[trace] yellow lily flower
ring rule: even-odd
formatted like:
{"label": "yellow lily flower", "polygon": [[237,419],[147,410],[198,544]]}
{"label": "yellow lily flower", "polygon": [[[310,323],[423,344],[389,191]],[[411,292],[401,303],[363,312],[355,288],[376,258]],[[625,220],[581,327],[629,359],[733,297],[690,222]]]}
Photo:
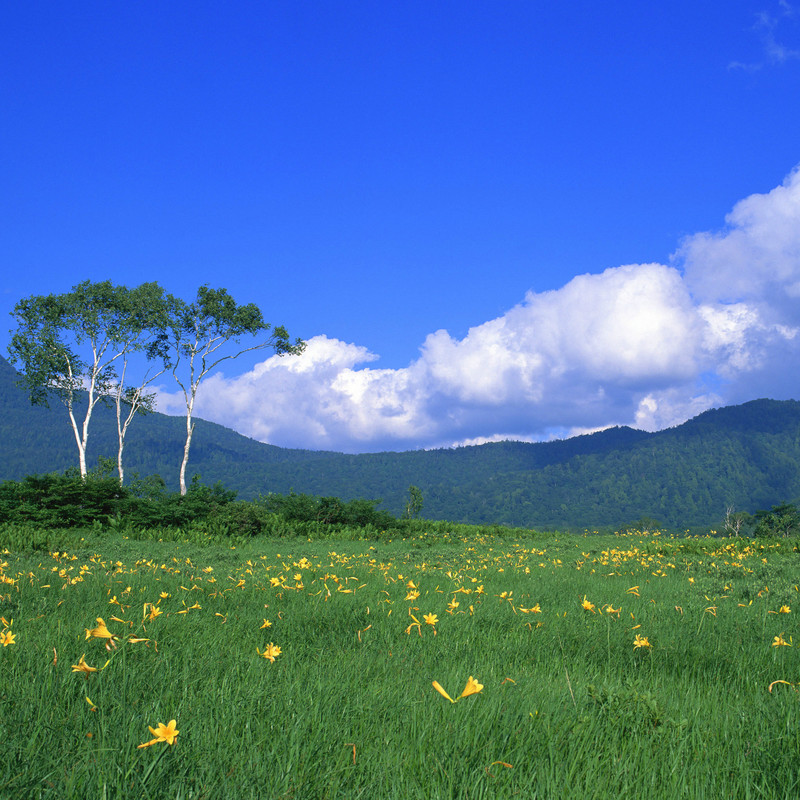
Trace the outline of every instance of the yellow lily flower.
{"label": "yellow lily flower", "polygon": [[433,688],[440,694],[452,703],[454,703],[461,699],[483,691],[484,686],[475,680],[473,676],[470,676],[462,693],[456,700],[453,700],[439,682],[435,680],[432,683]]}
{"label": "yellow lily flower", "polygon": [[86,629],[86,640],[93,638],[103,639],[107,640],[107,644],[110,644],[115,647],[114,640],[118,639],[118,637],[110,632],[102,618],[96,618],[97,626],[93,629]]}
{"label": "yellow lily flower", "polygon": [[99,671],[98,668],[90,667],[85,661],[85,653],[80,658],[77,664],[73,664],[71,668],[73,672],[80,672],[84,674],[84,678],[88,680],[88,678],[91,673]]}
{"label": "yellow lily flower", "polygon": [[467,683],[459,698],[467,697],[480,692],[483,690],[484,686],[475,680],[473,676],[469,676]]}
{"label": "yellow lily flower", "polygon": [[277,646],[270,642],[263,653],[262,653],[256,648],[259,655],[269,660],[274,663],[276,657],[282,654],[281,648]]}
{"label": "yellow lily flower", "polygon": [[179,732],[176,728],[176,721],[174,718],[166,725],[159,723],[156,729],[152,727],[148,726],[149,730],[153,734],[155,738],[145,743],[138,745],[137,749],[145,748],[160,742],[165,742],[170,745],[173,745]]}
{"label": "yellow lily flower", "polygon": [[452,703],[456,703],[455,702],[444,689],[439,683],[438,681],[434,680],[432,683],[433,688],[444,697]]}

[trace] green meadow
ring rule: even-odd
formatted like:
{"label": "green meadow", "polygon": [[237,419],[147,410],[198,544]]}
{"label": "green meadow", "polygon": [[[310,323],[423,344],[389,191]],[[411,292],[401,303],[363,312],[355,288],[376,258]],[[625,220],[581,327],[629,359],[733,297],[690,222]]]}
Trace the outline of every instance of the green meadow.
{"label": "green meadow", "polygon": [[424,534],[367,541],[295,538],[181,542],[147,541],[116,533],[54,534],[41,550],[15,546],[15,536],[0,530],[6,544],[0,555],[0,798],[570,798],[795,798],[800,796],[800,573],[796,541],[623,535],[608,536]]}

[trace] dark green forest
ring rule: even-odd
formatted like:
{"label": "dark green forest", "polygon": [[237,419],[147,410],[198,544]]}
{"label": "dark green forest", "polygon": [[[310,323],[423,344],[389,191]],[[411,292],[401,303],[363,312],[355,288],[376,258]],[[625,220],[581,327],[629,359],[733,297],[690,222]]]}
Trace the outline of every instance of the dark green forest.
{"label": "dark green forest", "polygon": [[[524,527],[577,529],[624,525],[646,517],[674,529],[720,525],[727,509],[752,512],[800,498],[800,402],[757,400],[741,405],[708,411],[682,425],[653,434],[622,427],[560,441],[540,443],[503,442],[449,449],[352,455],[329,452],[280,448],[251,440],[222,426],[198,419],[188,473],[199,475],[206,486],[219,482],[245,500],[273,493],[380,499],[384,510],[400,516],[407,502],[409,485],[419,487],[424,498],[423,517],[476,524],[504,524]],[[0,358],[0,480],[18,480],[27,475],[62,471],[76,464],[76,448],[63,406],[54,398],[49,407],[31,406],[25,393],[16,385],[17,372]],[[152,413],[136,419],[125,446],[126,476],[161,475],[169,489],[175,490],[186,427],[183,418]],[[89,463],[117,455],[114,411],[99,406],[93,417],[89,445]]]}

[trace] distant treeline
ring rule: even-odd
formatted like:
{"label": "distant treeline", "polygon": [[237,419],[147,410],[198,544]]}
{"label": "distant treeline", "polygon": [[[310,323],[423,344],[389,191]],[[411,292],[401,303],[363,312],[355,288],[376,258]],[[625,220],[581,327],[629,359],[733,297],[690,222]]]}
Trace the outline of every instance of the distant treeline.
{"label": "distant treeline", "polygon": [[[353,538],[376,538],[429,529],[441,532],[446,526],[461,527],[458,523],[432,522],[407,516],[398,518],[378,508],[380,500],[366,499],[343,500],[337,497],[291,493],[286,495],[272,494],[249,501],[237,500],[237,491],[226,488],[219,482],[212,486],[204,485],[196,475],[185,495],[167,490],[160,476],[136,477],[128,486],[121,486],[106,464],[106,470],[94,470],[84,479],[74,467],[61,474],[30,475],[19,481],[0,482],[0,525],[16,525],[39,529],[82,529],[136,531],[149,530],[153,532],[168,529],[187,529],[217,537],[290,536],[328,536],[336,532],[350,532]],[[745,512],[729,512],[716,534],[732,536],[800,536],[800,513],[793,503],[783,503],[752,515]],[[643,517],[621,528],[623,532],[654,532],[665,528],[658,520]],[[421,503],[421,493],[413,486],[408,489],[412,498]],[[504,529],[497,524],[492,532]]]}
{"label": "distant treeline", "polygon": [[[783,503],[800,501],[800,402],[760,400],[707,412],[678,427],[653,434],[624,427],[566,440],[543,443],[503,442],[449,449],[352,455],[320,451],[286,449],[254,441],[221,426],[198,420],[189,471],[201,474],[209,486],[219,481],[246,501],[271,494],[301,494],[342,499],[381,498],[380,508],[397,517],[405,511],[408,485],[418,486],[425,498],[425,517],[469,524],[496,524],[541,529],[616,529],[646,516],[673,530],[722,527],[727,510],[752,513]],[[15,384],[15,371],[0,358],[0,478],[20,480],[26,475],[62,470],[74,463],[74,444],[61,416],[63,409],[32,407]],[[153,412],[136,423],[126,449],[130,473],[167,475],[166,490],[177,490],[176,474],[181,454],[184,420]],[[99,408],[89,451],[91,465],[116,452],[115,425],[112,410]]]}

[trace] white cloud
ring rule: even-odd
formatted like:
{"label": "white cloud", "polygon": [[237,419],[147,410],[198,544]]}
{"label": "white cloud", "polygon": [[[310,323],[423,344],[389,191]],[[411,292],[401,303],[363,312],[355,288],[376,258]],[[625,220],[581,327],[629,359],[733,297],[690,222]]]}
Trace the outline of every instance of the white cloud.
{"label": "white cloud", "polygon": [[783,22],[790,21],[798,15],[797,8],[784,0],[778,0],[779,9],[772,13],[768,11],[761,11],[756,16],[756,21],[752,28],[756,33],[760,41],[763,53],[762,60],[751,62],[734,61],[729,64],[729,68],[736,69],[742,69],[748,72],[756,72],[768,64],[774,66],[800,58],[800,49],[791,47],[778,40],[779,28],[781,37],[789,35]]}
{"label": "white cloud", "polygon": [[790,297],[794,300],[800,295],[800,169],[795,169],[780,186],[765,194],[754,194],[737,203],[731,213],[726,216],[726,229],[716,233],[700,233],[685,239],[676,255],[683,261],[687,287],[699,301],[723,303],[741,301],[767,304]]}
{"label": "white cloud", "polygon": [[[530,294],[504,315],[474,327],[460,340],[441,329],[429,335],[421,345],[419,358],[404,369],[378,369],[368,366],[378,357],[362,347],[323,336],[313,337],[302,357],[271,357],[240,377],[211,376],[201,388],[196,409],[199,416],[226,424],[255,438],[280,445],[353,451],[441,446],[512,438],[533,440],[627,423],[650,431],[677,424],[712,406],[797,390],[797,381],[785,365],[798,354],[800,315],[800,171],[795,171],[772,192],[750,196],[736,205],[721,232],[698,234],[683,241],[672,265],[632,264],[576,277],[559,290]],[[180,398],[161,392],[161,409],[180,411]]]}

